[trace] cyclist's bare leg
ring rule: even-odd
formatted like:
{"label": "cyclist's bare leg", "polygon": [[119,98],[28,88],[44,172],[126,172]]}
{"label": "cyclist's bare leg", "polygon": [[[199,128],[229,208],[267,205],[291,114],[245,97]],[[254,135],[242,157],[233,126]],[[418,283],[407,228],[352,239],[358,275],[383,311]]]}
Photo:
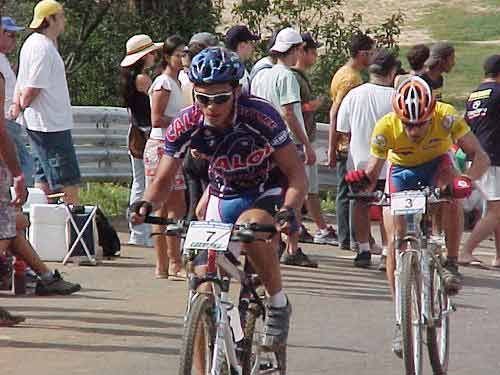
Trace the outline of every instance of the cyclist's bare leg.
{"label": "cyclist's bare leg", "polygon": [[394,298],[395,294],[395,277],[394,273],[396,268],[395,245],[395,238],[397,237],[401,238],[405,233],[405,224],[404,217],[400,216],[391,216],[389,209],[384,209],[384,222],[388,239],[388,247],[386,263],[386,272],[389,285],[392,297]]}
{"label": "cyclist's bare leg", "polygon": [[444,206],[442,210],[443,216],[443,226],[446,238],[447,256],[457,258],[461,238],[463,230],[463,211],[462,204],[457,200],[451,200],[453,201],[440,203]]}
{"label": "cyclist's bare leg", "polygon": [[[166,213],[168,218],[175,219],[181,219],[184,215],[186,211],[185,193],[184,190],[176,190],[171,192],[165,206]],[[167,255],[169,259],[172,268],[174,272],[178,271],[182,268],[182,264],[180,252],[180,238],[176,236],[166,236]]]}
{"label": "cyclist's bare leg", "polygon": [[[500,235],[500,229],[496,229],[500,227],[500,201],[487,201],[487,213],[476,225],[466,242],[460,255],[459,261],[462,263],[470,263],[473,259],[472,252],[478,246],[480,242],[487,238],[492,232],[495,232],[496,243],[497,241],[497,231]],[[499,244],[496,244],[497,252],[497,259],[499,256]]]}
{"label": "cyclist's bare leg", "polygon": [[[241,244],[243,249],[245,249],[248,257],[252,265],[258,274],[266,290],[271,297],[282,290],[281,275],[279,261],[276,251],[278,244],[276,235],[271,241],[258,241],[248,244]],[[245,223],[274,224],[274,220],[272,216],[264,210],[258,209],[249,209],[241,214],[236,223]],[[269,233],[256,233],[257,238],[265,239],[269,238]]]}

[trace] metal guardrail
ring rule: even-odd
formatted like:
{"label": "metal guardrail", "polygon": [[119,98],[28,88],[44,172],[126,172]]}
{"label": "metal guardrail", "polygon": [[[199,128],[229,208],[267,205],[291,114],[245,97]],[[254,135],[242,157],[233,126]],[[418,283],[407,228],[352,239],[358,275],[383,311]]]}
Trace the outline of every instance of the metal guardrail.
{"label": "metal guardrail", "polygon": [[[129,181],[131,177],[131,169],[127,146],[127,138],[129,123],[126,108],[74,106],[73,111],[75,126],[72,132],[77,156],[79,161],[83,180],[88,181],[116,182]],[[325,166],[320,163],[326,160],[326,151],[328,147],[328,124],[318,124],[318,132],[316,140],[316,147],[319,164],[319,179],[321,188],[329,188],[336,185],[337,181],[336,171]]]}

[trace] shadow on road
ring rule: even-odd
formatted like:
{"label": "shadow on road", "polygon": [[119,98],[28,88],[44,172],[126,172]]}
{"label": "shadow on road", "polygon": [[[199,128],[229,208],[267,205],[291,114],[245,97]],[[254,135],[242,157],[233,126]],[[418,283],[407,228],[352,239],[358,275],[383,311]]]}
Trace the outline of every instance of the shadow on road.
{"label": "shadow on road", "polygon": [[4,347],[24,349],[45,349],[69,351],[91,352],[95,352],[99,353],[108,352],[112,353],[119,352],[142,353],[164,355],[170,356],[175,355],[175,356],[179,355],[179,349],[175,348],[153,347],[136,346],[134,347],[111,345],[91,345],[69,344],[47,343],[48,342],[38,343],[26,341],[4,340],[6,341],[0,341],[0,347]]}
{"label": "shadow on road", "polygon": [[182,321],[183,316],[171,315],[166,315],[153,313],[116,310],[93,309],[77,308],[56,307],[42,306],[9,306],[9,310],[16,311],[34,311],[41,312],[45,311],[50,312],[60,312],[67,313],[65,312],[87,313],[110,314],[114,315],[135,316],[133,317],[142,316],[152,316],[161,318],[178,319]]}
{"label": "shadow on road", "polygon": [[366,354],[367,352],[359,350],[346,348],[336,347],[326,346],[304,345],[297,345],[288,343],[287,346],[289,348],[308,349],[319,350],[336,351],[353,353]]}

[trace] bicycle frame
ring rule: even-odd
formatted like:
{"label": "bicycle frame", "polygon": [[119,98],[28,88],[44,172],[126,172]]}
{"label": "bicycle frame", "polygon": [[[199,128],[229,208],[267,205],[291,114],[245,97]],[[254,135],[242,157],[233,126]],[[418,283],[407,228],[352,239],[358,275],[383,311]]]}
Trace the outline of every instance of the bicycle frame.
{"label": "bicycle frame", "polygon": [[[421,315],[416,323],[422,326],[434,327],[437,319],[433,316],[431,307],[432,301],[431,280],[431,263],[437,270],[441,276],[442,268],[440,258],[445,247],[445,240],[442,234],[430,236],[430,222],[427,209],[424,215],[418,213],[405,215],[406,227],[406,234],[402,239],[396,238],[395,241],[396,261],[395,282],[396,303],[395,309],[397,323],[401,325],[401,311],[399,291],[399,279],[401,272],[402,257],[409,253],[413,253],[417,255],[419,270],[418,278],[421,293],[420,297],[421,309]],[[450,308],[442,314],[448,314],[454,310],[451,303]],[[408,248],[402,249],[406,243]],[[426,206],[429,205],[426,197]]]}

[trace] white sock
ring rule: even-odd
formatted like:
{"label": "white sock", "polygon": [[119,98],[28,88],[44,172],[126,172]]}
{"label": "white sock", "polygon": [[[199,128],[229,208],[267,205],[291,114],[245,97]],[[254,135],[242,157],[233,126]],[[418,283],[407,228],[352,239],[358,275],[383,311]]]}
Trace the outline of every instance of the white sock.
{"label": "white sock", "polygon": [[382,254],[383,256],[387,256],[388,250],[388,249],[385,245],[382,250]]}
{"label": "white sock", "polygon": [[369,242],[364,242],[366,243],[360,243],[359,246],[359,251],[360,253],[365,252],[369,252],[370,250],[370,246]]}
{"label": "white sock", "polygon": [[280,290],[279,292],[274,295],[269,297],[270,306],[278,308],[285,307],[287,304],[287,300],[286,296],[283,291],[284,290]]}

